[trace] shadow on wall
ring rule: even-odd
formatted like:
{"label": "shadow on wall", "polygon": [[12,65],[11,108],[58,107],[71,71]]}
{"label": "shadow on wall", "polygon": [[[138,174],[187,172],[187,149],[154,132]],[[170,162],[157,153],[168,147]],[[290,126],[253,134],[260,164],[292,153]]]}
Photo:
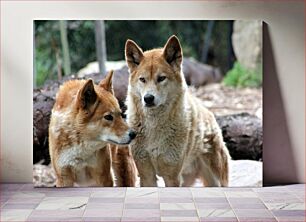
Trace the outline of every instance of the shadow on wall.
{"label": "shadow on wall", "polygon": [[283,99],[278,78],[278,74],[274,58],[273,47],[270,36],[268,24],[263,21],[263,78],[263,91],[264,95],[263,100],[263,127],[264,137],[263,154],[264,170],[263,174],[264,182],[264,186],[273,185],[278,184],[278,185],[282,184],[297,183],[298,181],[295,161],[294,159],[291,140],[289,134],[287,121]]}

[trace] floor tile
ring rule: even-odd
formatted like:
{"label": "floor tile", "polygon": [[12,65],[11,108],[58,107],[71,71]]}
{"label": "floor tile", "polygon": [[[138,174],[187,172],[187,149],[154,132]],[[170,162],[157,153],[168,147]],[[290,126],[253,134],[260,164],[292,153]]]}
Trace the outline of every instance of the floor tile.
{"label": "floor tile", "polygon": [[254,191],[258,193],[265,192],[283,193],[288,193],[289,191],[289,189],[285,186],[273,186],[269,187],[263,187],[253,188],[253,192]]}
{"label": "floor tile", "polygon": [[206,208],[208,209],[199,209],[198,212],[200,217],[235,217],[235,215],[232,209],[210,209]]}
{"label": "floor tile", "polygon": [[195,205],[197,208],[198,209],[207,209],[205,208],[214,209],[230,209],[231,207],[229,203],[228,202],[220,203],[212,203],[206,202],[208,203],[195,203]]}
{"label": "floor tile", "polygon": [[20,191],[32,191],[32,192],[36,190],[37,190],[32,183],[27,183],[29,184],[23,184],[21,188],[20,187]]}
{"label": "floor tile", "polygon": [[189,197],[176,197],[178,198],[174,197],[160,197],[159,200],[160,198],[160,203],[193,203],[193,198]]}
{"label": "floor tile", "polygon": [[111,191],[105,190],[101,190],[103,191],[95,191],[91,193],[91,197],[95,197],[112,198],[124,198],[126,193],[126,191],[124,190],[120,190],[109,192]]}
{"label": "floor tile", "polygon": [[72,210],[33,210],[30,216],[32,218],[53,218],[71,218],[82,217],[84,210],[80,209],[74,209]]}
{"label": "floor tile", "polygon": [[88,201],[90,203],[122,203],[124,202],[124,198],[108,198],[94,197],[90,197]]}
{"label": "floor tile", "polygon": [[121,217],[122,215],[122,209],[90,209],[86,209],[84,212],[83,218],[84,217],[116,217]]}
{"label": "floor tile", "polygon": [[274,218],[269,218],[271,217],[266,218],[262,217],[264,218],[249,217],[239,217],[239,222],[276,222],[278,221]]}
{"label": "floor tile", "polygon": [[3,209],[35,209],[38,205],[38,203],[33,204],[29,203],[25,204],[15,203],[9,203],[5,204],[2,208]]}
{"label": "floor tile", "polygon": [[1,196],[0,199],[1,207],[3,205],[8,201],[10,197],[5,197]]}
{"label": "floor tile", "polygon": [[1,209],[1,216],[0,214],[1,221],[6,221],[4,222],[11,221],[25,221],[31,213],[33,211],[29,209]]}
{"label": "floor tile", "polygon": [[272,213],[277,217],[304,217],[305,219],[305,210],[272,210]]}
{"label": "floor tile", "polygon": [[37,198],[21,198],[17,197],[19,198],[11,198],[6,202],[8,203],[15,204],[19,203],[20,204],[38,204],[43,200],[43,196],[41,199],[41,197]]}
{"label": "floor tile", "polygon": [[191,188],[193,196],[196,197],[214,197],[212,198],[221,197],[225,197],[225,194],[223,190],[219,189],[205,189],[197,188],[193,188],[192,190]]}
{"label": "floor tile", "polygon": [[156,203],[126,203],[124,206],[125,209],[160,209],[160,204]]}
{"label": "floor tile", "polygon": [[306,221],[305,217],[277,217],[277,221],[280,222],[304,222]]}
{"label": "floor tile", "polygon": [[45,196],[45,194],[44,193],[34,192],[30,191],[32,192],[24,191],[17,191],[19,192],[15,192],[14,195],[13,194],[11,198],[15,198],[16,199],[21,198],[19,199],[26,198],[44,198]]}
{"label": "floor tile", "polygon": [[305,210],[305,203],[267,203],[265,204],[269,210]]}
{"label": "floor tile", "polygon": [[160,217],[122,217],[121,222],[137,222],[135,221],[144,222],[159,222],[161,220]]}
{"label": "floor tile", "polygon": [[195,210],[196,208],[194,203],[160,203],[160,209],[163,210]]}
{"label": "floor tile", "polygon": [[40,204],[38,205],[36,209],[39,210],[60,210],[79,209],[85,209],[85,207],[88,201],[88,197],[81,197],[76,196],[72,197],[48,197],[44,198]]}
{"label": "floor tile", "polygon": [[249,191],[226,191],[225,193],[226,197],[245,197],[250,198],[255,197],[256,199],[257,195],[255,192]]}
{"label": "floor tile", "polygon": [[21,187],[25,184],[13,184],[1,183],[0,186],[1,191],[17,191],[21,189]]}
{"label": "floor tile", "polygon": [[263,202],[258,198],[237,198],[229,197],[228,200],[230,204],[236,204],[234,203],[241,204],[259,204]]}
{"label": "floor tile", "polygon": [[199,218],[197,217],[163,217],[163,215],[161,218],[161,222],[199,222]]}
{"label": "floor tile", "polygon": [[158,188],[159,192],[166,192],[170,191],[171,192],[187,192],[191,191],[191,188],[187,187],[162,187]]}
{"label": "floor tile", "polygon": [[94,202],[91,202],[87,203],[86,209],[123,209],[124,204],[122,203],[108,203]]}
{"label": "floor tile", "polygon": [[45,217],[41,216],[43,217],[30,217],[26,220],[29,222],[35,222],[33,221],[42,222],[69,222],[67,221],[72,222],[78,222],[82,221],[83,218],[81,217],[64,217],[66,216],[58,217]]}
{"label": "floor tile", "polygon": [[262,203],[239,203],[233,202],[235,203],[231,203],[231,207],[234,209],[267,209],[267,207]]}
{"label": "floor tile", "polygon": [[83,220],[81,221],[88,222],[119,222],[121,221],[121,217],[84,217],[82,218]]}
{"label": "floor tile", "polygon": [[181,217],[179,216],[186,217],[196,217],[197,215],[197,211],[195,210],[161,210],[161,216],[166,217]]}
{"label": "floor tile", "polygon": [[145,203],[143,204],[148,203],[153,203],[157,204],[159,203],[159,199],[157,198],[143,198],[143,197],[141,198],[137,197],[139,198],[134,197],[136,198],[127,198],[125,199],[125,203]]}
{"label": "floor tile", "polygon": [[123,217],[130,217],[137,218],[156,217],[160,217],[160,210],[158,209],[124,209],[123,212]]}
{"label": "floor tile", "polygon": [[158,198],[158,189],[156,188],[132,188],[128,187],[126,193],[126,198],[141,198],[139,197],[148,198]]}
{"label": "floor tile", "polygon": [[201,217],[200,220],[202,222],[238,222],[237,218],[235,217]]}
{"label": "floor tile", "polygon": [[[46,192],[45,191],[45,195],[48,197],[67,197],[76,196],[89,197],[91,195],[91,191],[66,191],[62,189],[58,191],[55,190]],[[81,187],[80,189],[82,189]]]}
{"label": "floor tile", "polygon": [[236,215],[239,219],[242,218],[250,217],[255,218],[273,218],[273,216],[269,210],[265,209],[234,209],[234,211]]}
{"label": "floor tile", "polygon": [[167,189],[160,189],[159,192],[160,197],[178,197],[182,198],[186,197],[188,198],[192,198],[192,194],[190,190],[191,189],[185,189],[181,191],[178,192],[177,190],[172,190],[174,189],[165,188]]}
{"label": "floor tile", "polygon": [[198,203],[228,203],[228,200],[224,197],[215,197],[217,198],[211,197],[194,197],[195,202]]}

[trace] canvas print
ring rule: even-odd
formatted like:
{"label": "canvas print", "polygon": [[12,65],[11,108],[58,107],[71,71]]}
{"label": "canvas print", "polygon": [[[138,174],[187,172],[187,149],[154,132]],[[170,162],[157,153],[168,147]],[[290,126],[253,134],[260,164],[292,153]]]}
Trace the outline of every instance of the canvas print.
{"label": "canvas print", "polygon": [[80,187],[84,186],[105,187],[241,187],[255,187],[262,186],[262,162],[263,146],[262,113],[262,22],[255,20],[242,21],[186,20],[34,20],[33,156],[33,182],[36,187]]}

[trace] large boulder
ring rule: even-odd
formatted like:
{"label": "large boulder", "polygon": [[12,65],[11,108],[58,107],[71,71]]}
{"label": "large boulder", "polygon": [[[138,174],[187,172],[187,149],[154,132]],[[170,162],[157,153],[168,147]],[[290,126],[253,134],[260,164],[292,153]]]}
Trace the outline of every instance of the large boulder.
{"label": "large boulder", "polygon": [[214,67],[209,65],[198,62],[191,58],[189,59],[184,59],[183,62],[183,71],[187,84],[196,87],[198,87],[206,85],[212,83],[220,82],[223,76],[219,68]]}
{"label": "large boulder", "polygon": [[253,70],[259,67],[262,63],[262,21],[258,20],[246,21],[242,20],[238,20],[234,22],[234,28],[232,38],[233,48],[238,61],[245,67]]}

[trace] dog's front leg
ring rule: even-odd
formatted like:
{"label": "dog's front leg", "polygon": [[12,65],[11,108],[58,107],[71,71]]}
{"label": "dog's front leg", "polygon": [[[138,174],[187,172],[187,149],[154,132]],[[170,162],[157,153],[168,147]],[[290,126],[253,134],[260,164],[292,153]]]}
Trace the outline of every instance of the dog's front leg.
{"label": "dog's front leg", "polygon": [[176,151],[178,150],[172,149],[168,149],[168,152],[163,154],[159,156],[158,161],[158,168],[160,173],[164,180],[166,186],[169,187],[179,187],[181,184],[181,179],[180,172],[181,166],[179,156],[179,152]]}
{"label": "dog's front leg", "polygon": [[65,168],[58,169],[56,170],[57,178],[56,183],[56,187],[73,187],[75,178],[71,168],[69,167],[63,167]]}
{"label": "dog's front leg", "polygon": [[149,158],[145,160],[137,160],[135,161],[138,171],[140,179],[140,186],[143,187],[155,187],[157,186],[157,182],[156,173],[154,168]]}
{"label": "dog's front leg", "polygon": [[94,169],[90,169],[93,171],[92,174],[94,177],[97,186],[112,187],[113,187],[113,178],[111,172],[111,161],[110,150],[108,146],[97,151],[97,155],[96,153],[97,159],[97,165]]}

